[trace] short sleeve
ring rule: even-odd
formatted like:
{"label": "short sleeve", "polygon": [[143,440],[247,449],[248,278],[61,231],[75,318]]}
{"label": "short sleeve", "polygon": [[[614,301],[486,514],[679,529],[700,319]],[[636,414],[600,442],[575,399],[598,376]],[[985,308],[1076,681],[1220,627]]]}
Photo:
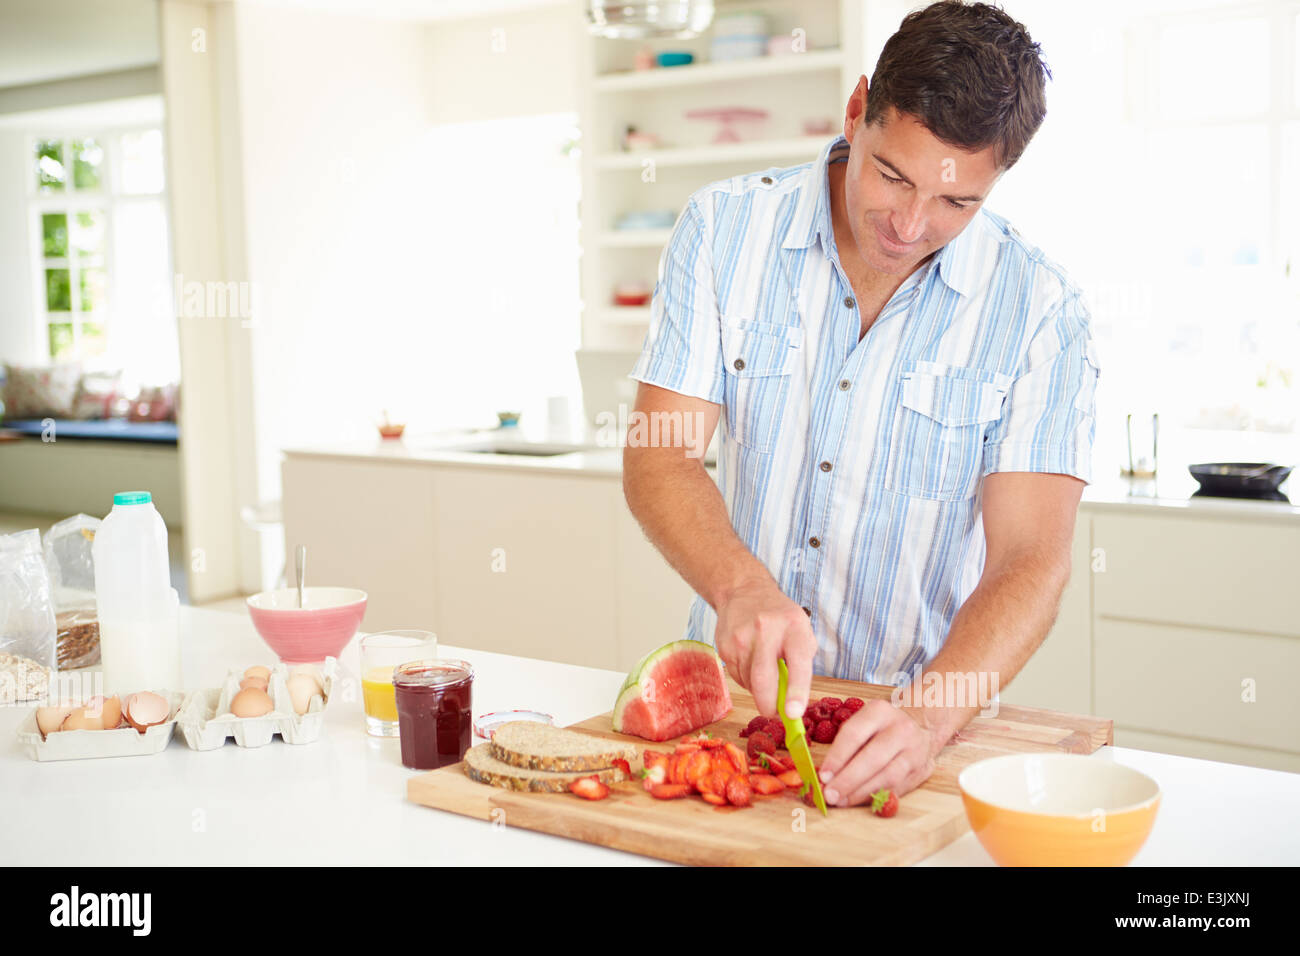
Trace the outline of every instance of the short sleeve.
{"label": "short sleeve", "polygon": [[693,196],[679,218],[660,260],[657,279],[652,299],[649,329],[639,358],[630,375],[633,379],[719,404],[723,403],[725,375],[723,368],[720,322],[715,291],[711,249],[698,206]]}
{"label": "short sleeve", "polygon": [[1002,415],[988,434],[984,448],[983,475],[995,472],[1034,472],[1066,474],[1091,482],[1091,453],[1095,432],[1095,392],[1100,370],[1095,344],[1091,336],[1089,312],[1077,290],[1067,289],[1063,303],[1045,320],[1031,339],[1023,370],[1010,387]]}

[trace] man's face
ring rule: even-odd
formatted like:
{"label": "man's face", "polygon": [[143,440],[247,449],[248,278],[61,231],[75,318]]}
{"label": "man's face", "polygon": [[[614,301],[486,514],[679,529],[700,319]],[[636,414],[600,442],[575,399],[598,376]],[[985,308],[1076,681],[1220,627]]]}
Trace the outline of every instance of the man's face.
{"label": "man's face", "polygon": [[844,135],[851,145],[845,173],[845,204],[850,227],[861,259],[881,273],[907,275],[922,260],[957,236],[975,215],[1002,172],[995,166],[993,146],[971,153],[943,143],[913,117],[890,108],[882,125],[863,124],[867,90],[865,76],[848,104]]}

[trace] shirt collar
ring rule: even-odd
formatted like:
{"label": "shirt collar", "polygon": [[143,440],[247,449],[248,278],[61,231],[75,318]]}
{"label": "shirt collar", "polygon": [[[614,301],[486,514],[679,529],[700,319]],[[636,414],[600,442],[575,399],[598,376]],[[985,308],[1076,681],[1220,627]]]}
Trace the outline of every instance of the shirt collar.
{"label": "shirt collar", "polygon": [[[848,156],[849,144],[842,135],[829,141],[806,171],[798,192],[795,208],[783,241],[783,249],[807,248],[820,238],[824,252],[828,251],[833,233],[830,205],[828,167],[832,162]],[[935,264],[943,281],[954,291],[968,297],[977,286],[985,259],[980,253],[980,244],[988,238],[985,231],[986,213],[982,208],[960,233],[937,251]]]}

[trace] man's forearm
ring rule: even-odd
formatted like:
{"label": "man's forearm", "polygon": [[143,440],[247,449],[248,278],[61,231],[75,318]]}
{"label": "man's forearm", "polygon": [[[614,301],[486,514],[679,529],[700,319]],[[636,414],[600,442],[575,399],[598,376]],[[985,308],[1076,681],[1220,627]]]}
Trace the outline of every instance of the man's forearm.
{"label": "man's forearm", "polygon": [[986,705],[989,701],[938,699],[936,707],[922,692],[928,680],[942,687],[969,687],[959,675],[985,675],[984,687],[1006,687],[1040,645],[1053,624],[1070,567],[1042,555],[1027,555],[984,577],[955,616],[943,648],[925,668],[910,699],[904,694],[905,709],[932,734],[934,755]]}
{"label": "man's forearm", "polygon": [[751,580],[771,579],[769,572],[736,535],[719,490],[699,459],[682,455],[678,448],[628,448],[624,452],[624,493],[630,509],[651,542],[685,581],[715,609],[738,587]]}

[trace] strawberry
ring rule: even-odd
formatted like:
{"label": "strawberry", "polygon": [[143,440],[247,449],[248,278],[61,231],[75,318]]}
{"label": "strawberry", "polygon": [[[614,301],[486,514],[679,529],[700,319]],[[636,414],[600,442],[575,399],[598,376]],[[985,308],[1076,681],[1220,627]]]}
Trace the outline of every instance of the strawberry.
{"label": "strawberry", "polygon": [[772,737],[777,749],[785,748],[785,727],[781,720],[774,718],[769,718],[763,729]]}
{"label": "strawberry", "polygon": [[767,763],[772,774],[778,775],[794,768],[793,760],[782,759],[779,755],[767,755]]}
{"label": "strawberry", "polygon": [[872,796],[870,806],[871,810],[878,816],[885,817],[893,817],[898,811],[898,798],[891,790],[883,789],[875,792]]}
{"label": "strawberry", "polygon": [[774,754],[777,746],[771,735],[763,730],[754,732],[748,739],[747,748],[747,758],[751,761],[756,760],[760,753]]}
{"label": "strawberry", "polygon": [[630,779],[632,778],[632,773],[629,762],[623,758],[616,758],[612,763],[612,767],[619,769],[623,774],[625,778]]}
{"label": "strawberry", "polygon": [[712,762],[707,751],[698,751],[686,758],[686,765],[683,773],[684,781],[693,788],[697,788],[700,780],[712,771]]}
{"label": "strawberry", "polygon": [[667,782],[667,769],[665,764],[659,764],[643,770],[641,775],[644,789],[650,791],[653,786],[665,783]]}
{"label": "strawberry", "polygon": [[753,792],[747,777],[736,775],[728,781],[726,789],[726,801],[734,806],[741,807],[751,805]]}
{"label": "strawberry", "polygon": [[684,783],[665,783],[652,786],[650,790],[651,795],[658,799],[674,799],[687,796],[690,792],[690,786]]}
{"label": "strawberry", "polygon": [[791,769],[780,774],[776,777],[788,788],[799,788],[803,786],[803,782],[797,770]]}
{"label": "strawberry", "polygon": [[696,743],[680,742],[675,746],[674,753],[678,755],[687,755],[698,751],[702,749],[700,744]]}
{"label": "strawberry", "polygon": [[589,800],[601,800],[608,796],[610,789],[595,776],[590,776],[577,779],[570,784],[569,789],[575,794]]}
{"label": "strawberry", "polygon": [[714,805],[722,806],[727,804],[727,800],[725,796],[709,791],[702,792],[702,798],[707,802]]}
{"label": "strawberry", "polygon": [[810,787],[807,792],[802,795],[802,799],[805,804],[811,807],[816,807],[816,801],[812,790]]}
{"label": "strawberry", "polygon": [[833,716],[833,719],[836,723],[841,724],[852,717],[854,712],[843,705],[837,710]]}
{"label": "strawberry", "polygon": [[709,775],[701,780],[699,788],[703,794],[725,795],[728,782],[735,774],[731,769],[719,768],[713,770]]}
{"label": "strawberry", "polygon": [[750,785],[754,792],[765,795],[783,792],[786,788],[784,784],[777,778],[770,775],[750,776]]}
{"label": "strawberry", "polygon": [[836,735],[837,729],[836,725],[830,719],[822,719],[817,724],[813,732],[812,738],[815,742],[822,743],[831,743],[834,739]]}
{"label": "strawberry", "polygon": [[865,701],[860,698],[853,697],[845,700],[843,705],[851,711],[855,713],[860,710],[865,706]]}
{"label": "strawberry", "polygon": [[713,750],[721,748],[725,746],[726,741],[721,738],[709,738],[701,742],[701,746],[706,750]]}
{"label": "strawberry", "polygon": [[743,774],[747,771],[748,761],[744,753],[734,744],[728,742],[725,746],[723,751],[727,756],[730,761],[732,768],[738,773]]}

